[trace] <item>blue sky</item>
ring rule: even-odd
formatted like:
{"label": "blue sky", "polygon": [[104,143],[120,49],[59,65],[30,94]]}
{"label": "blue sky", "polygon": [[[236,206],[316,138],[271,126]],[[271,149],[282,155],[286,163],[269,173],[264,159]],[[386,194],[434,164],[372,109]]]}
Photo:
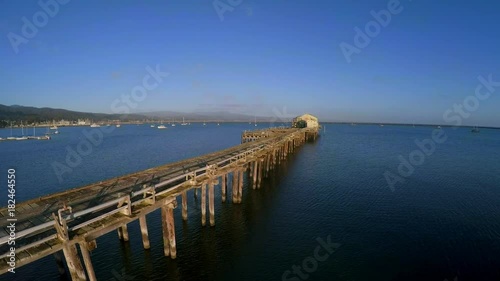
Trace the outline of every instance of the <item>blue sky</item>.
{"label": "blue sky", "polygon": [[[16,55],[8,36],[10,32],[22,36],[23,16],[32,21],[34,13],[43,10],[37,1],[1,1],[0,22],[0,43],[1,65],[0,103],[63,108],[73,110],[111,113],[111,105],[114,100],[130,93],[135,86],[140,85],[148,66],[171,73],[159,86],[149,92],[133,111],[171,110],[178,111],[222,110],[253,115],[293,115],[309,111],[325,120],[363,122],[443,123],[443,113],[474,93],[480,75],[486,77],[491,74],[494,81],[500,81],[500,22],[497,18],[500,6],[496,1],[460,1],[400,0],[401,12],[392,15],[389,23],[347,62],[339,45],[344,42],[354,46],[355,26],[363,30],[373,18],[369,11],[386,9],[390,1],[380,0],[353,1],[349,0],[314,1],[306,0],[243,0],[220,18],[211,0],[113,1],[73,1],[59,6],[59,11],[25,43],[19,45]],[[496,126],[500,126],[500,87],[488,99],[480,101],[479,107],[463,123]]]}

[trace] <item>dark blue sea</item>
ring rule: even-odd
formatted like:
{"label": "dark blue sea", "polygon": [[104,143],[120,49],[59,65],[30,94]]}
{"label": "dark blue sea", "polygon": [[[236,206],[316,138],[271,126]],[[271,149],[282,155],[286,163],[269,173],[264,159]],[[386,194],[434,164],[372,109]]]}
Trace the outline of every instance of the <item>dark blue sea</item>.
{"label": "dark blue sea", "polygon": [[[434,127],[326,124],[317,142],[305,144],[265,181],[261,189],[244,188],[242,204],[220,203],[220,189],[216,189],[215,227],[201,227],[199,202],[191,191],[188,195],[188,222],[183,222],[180,208],[174,209],[177,244],[177,259],[173,260],[163,256],[160,212],[155,212],[147,216],[151,246],[147,252],[143,249],[138,221],[129,225],[130,242],[122,243],[114,231],[97,239],[97,248],[92,253],[92,260],[98,280],[337,280],[347,281],[368,280],[416,280],[423,281],[500,280],[500,130],[484,129],[477,135],[466,128],[442,128],[445,139],[424,154],[415,143],[432,138]],[[58,177],[54,171],[54,163],[66,164],[66,155],[85,139],[84,130],[89,131],[91,127],[62,127],[50,141],[0,141],[0,179],[2,183],[0,206],[7,205],[7,169],[16,168],[18,202],[215,151],[239,144],[241,131],[256,128],[249,124],[211,124],[169,127],[163,131],[146,125],[125,125],[103,135],[103,142],[94,147],[77,165]],[[60,276],[53,255],[17,269],[15,274],[8,273],[0,276],[0,280],[67,280]],[[402,160],[411,166],[412,173],[399,173]],[[0,137],[10,136],[11,129],[1,129]],[[386,179],[386,174],[392,174],[392,187]],[[22,130],[14,128],[13,135],[19,135]],[[37,135],[46,131],[38,129]]]}

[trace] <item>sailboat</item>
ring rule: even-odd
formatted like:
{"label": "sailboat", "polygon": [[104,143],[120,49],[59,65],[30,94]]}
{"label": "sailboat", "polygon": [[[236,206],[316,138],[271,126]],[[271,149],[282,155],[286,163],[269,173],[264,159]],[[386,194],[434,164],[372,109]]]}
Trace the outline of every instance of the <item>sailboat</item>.
{"label": "sailboat", "polygon": [[12,133],[13,135],[12,126],[12,121],[11,123],[11,136],[6,138],[8,139],[6,140],[13,140],[16,138],[14,137],[13,137]]}
{"label": "sailboat", "polygon": [[184,121],[184,116],[183,118],[183,122],[180,124],[184,126],[184,125],[188,125],[189,124]]}
{"label": "sailboat", "polygon": [[26,140],[29,139],[25,136],[24,135],[24,125],[23,127],[22,123],[21,121],[22,135],[21,137],[17,137],[16,140]]}
{"label": "sailboat", "polygon": [[203,126],[207,125],[206,124],[205,120],[203,123]]}
{"label": "sailboat", "polygon": [[53,126],[49,127],[51,128],[49,129],[56,130],[59,128],[55,125],[55,121],[53,121]]}
{"label": "sailboat", "polygon": [[166,126],[162,124],[164,123],[161,121],[161,123],[158,127],[158,129],[166,129]]}
{"label": "sailboat", "polygon": [[171,126],[176,126],[175,123],[175,117],[172,122]]}
{"label": "sailboat", "polygon": [[254,126],[257,126],[256,120],[256,116],[255,115]]}
{"label": "sailboat", "polygon": [[95,128],[99,127],[101,126],[96,123],[92,123],[90,126],[90,127]]}
{"label": "sailboat", "polygon": [[473,133],[479,133],[480,131],[478,127],[476,126],[475,125],[471,131]]}

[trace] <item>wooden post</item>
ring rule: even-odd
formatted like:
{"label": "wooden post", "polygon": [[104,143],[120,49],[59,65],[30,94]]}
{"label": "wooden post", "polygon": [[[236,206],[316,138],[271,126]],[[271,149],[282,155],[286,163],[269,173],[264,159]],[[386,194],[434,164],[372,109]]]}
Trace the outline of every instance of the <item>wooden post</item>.
{"label": "wooden post", "polygon": [[201,217],[202,225],[203,226],[207,225],[206,224],[206,188],[206,184],[202,184],[201,191],[201,211],[202,219]]}
{"label": "wooden post", "polygon": [[238,185],[238,178],[239,178],[238,174],[238,170],[234,170],[232,174],[232,201],[233,203],[237,203],[237,199]]}
{"label": "wooden post", "polygon": [[127,225],[126,224],[122,226],[121,229],[122,240],[125,242],[129,241],[129,237]]}
{"label": "wooden post", "polygon": [[215,225],[214,208],[214,184],[215,183],[211,182],[209,184],[209,195],[208,193],[209,199],[209,204],[210,226],[214,226]]}
{"label": "wooden post", "polygon": [[175,225],[173,213],[173,207],[169,205],[167,207],[167,217],[168,237],[170,249],[170,255],[172,259],[176,259],[176,246],[175,229]]}
{"label": "wooden post", "polygon": [[258,158],[255,162],[254,160],[253,168],[254,166],[253,170],[253,174],[252,189],[255,189],[256,187],[256,183],[258,167],[258,161],[259,163]]}
{"label": "wooden post", "polygon": [[141,230],[142,237],[144,249],[150,249],[150,243],[148,235],[148,231],[146,217],[147,216],[143,215],[139,217],[139,221]]}
{"label": "wooden post", "polygon": [[123,240],[122,230],[120,226],[118,229],[117,227],[117,232],[119,240]]}
{"label": "wooden post", "polygon": [[197,190],[199,189],[195,188],[194,189],[194,198],[197,198]]}
{"label": "wooden post", "polygon": [[244,169],[240,170],[239,176],[239,180],[238,197],[238,203],[241,203],[242,201],[242,192],[244,181],[243,183],[243,178],[244,170],[242,170]]}
{"label": "wooden post", "polygon": [[261,185],[262,174],[263,170],[263,164],[260,159],[259,162],[260,162],[258,166],[257,177],[257,188],[260,189]]}
{"label": "wooden post", "polygon": [[89,251],[87,244],[87,242],[85,242],[78,244],[80,245],[80,249],[83,258],[87,273],[88,276],[90,281],[95,281],[97,280],[95,274],[90,256]]}
{"label": "wooden post", "polygon": [[70,272],[71,277],[73,281],[82,281],[87,280],[86,277],[83,267],[79,258],[77,250],[76,245],[67,245],[65,241],[66,246],[65,244],[63,247],[63,253],[65,257],[66,263]]}
{"label": "wooden post", "polygon": [[52,214],[55,223],[54,226],[56,229],[58,239],[63,242],[63,254],[65,258],[68,269],[69,269],[72,280],[75,281],[86,280],[86,276],[81,263],[80,259],[78,255],[77,249],[75,244],[70,245],[68,242],[69,240],[68,229],[65,219],[60,220],[53,212]]}
{"label": "wooden post", "polygon": [[170,256],[170,246],[168,230],[167,215],[168,212],[167,207],[166,205],[165,205],[161,207],[162,227],[163,235],[164,251],[164,255],[166,256]]}
{"label": "wooden post", "polygon": [[227,178],[227,174],[223,174],[225,175],[222,175],[221,191],[222,195],[221,194],[222,200],[223,204],[226,200],[227,185],[226,182]]}
{"label": "wooden post", "polygon": [[[183,191],[181,195],[182,199],[182,217],[184,221],[186,221],[188,217],[187,208],[187,192],[185,191]],[[195,191],[196,193],[196,189],[195,187]]]}
{"label": "wooden post", "polygon": [[271,156],[272,155],[268,154],[266,160],[266,176],[269,176],[270,164],[271,160]]}

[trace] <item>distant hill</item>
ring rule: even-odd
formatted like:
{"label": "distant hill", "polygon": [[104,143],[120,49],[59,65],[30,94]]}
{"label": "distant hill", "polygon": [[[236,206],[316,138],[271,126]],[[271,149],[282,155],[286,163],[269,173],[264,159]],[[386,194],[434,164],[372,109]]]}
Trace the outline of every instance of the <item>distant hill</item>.
{"label": "distant hill", "polygon": [[[95,122],[114,120],[119,120],[126,121],[152,119],[159,120],[172,120],[181,121],[183,117],[188,121],[238,121],[247,122],[254,121],[255,117],[249,115],[224,112],[211,112],[187,113],[168,111],[149,112],[133,114],[113,114],[95,113],[72,111],[63,109],[47,108],[49,107],[40,108],[27,106],[13,105],[9,106],[0,104],[0,127],[5,127],[9,125],[12,120],[15,124],[21,121],[25,124],[37,123],[54,120],[58,121],[63,119],[70,121],[75,121],[79,119],[89,119]],[[271,121],[272,117],[257,117],[257,122],[264,122]]]}
{"label": "distant hill", "polygon": [[141,120],[147,118],[146,116],[134,114],[130,114],[126,115],[122,114],[114,114],[92,113],[73,111],[62,109],[46,108],[48,107],[41,108],[16,105],[8,106],[0,104],[0,120],[5,122],[16,121],[22,121],[26,123],[30,123],[64,119],[65,120],[90,119],[96,122],[107,120]]}

